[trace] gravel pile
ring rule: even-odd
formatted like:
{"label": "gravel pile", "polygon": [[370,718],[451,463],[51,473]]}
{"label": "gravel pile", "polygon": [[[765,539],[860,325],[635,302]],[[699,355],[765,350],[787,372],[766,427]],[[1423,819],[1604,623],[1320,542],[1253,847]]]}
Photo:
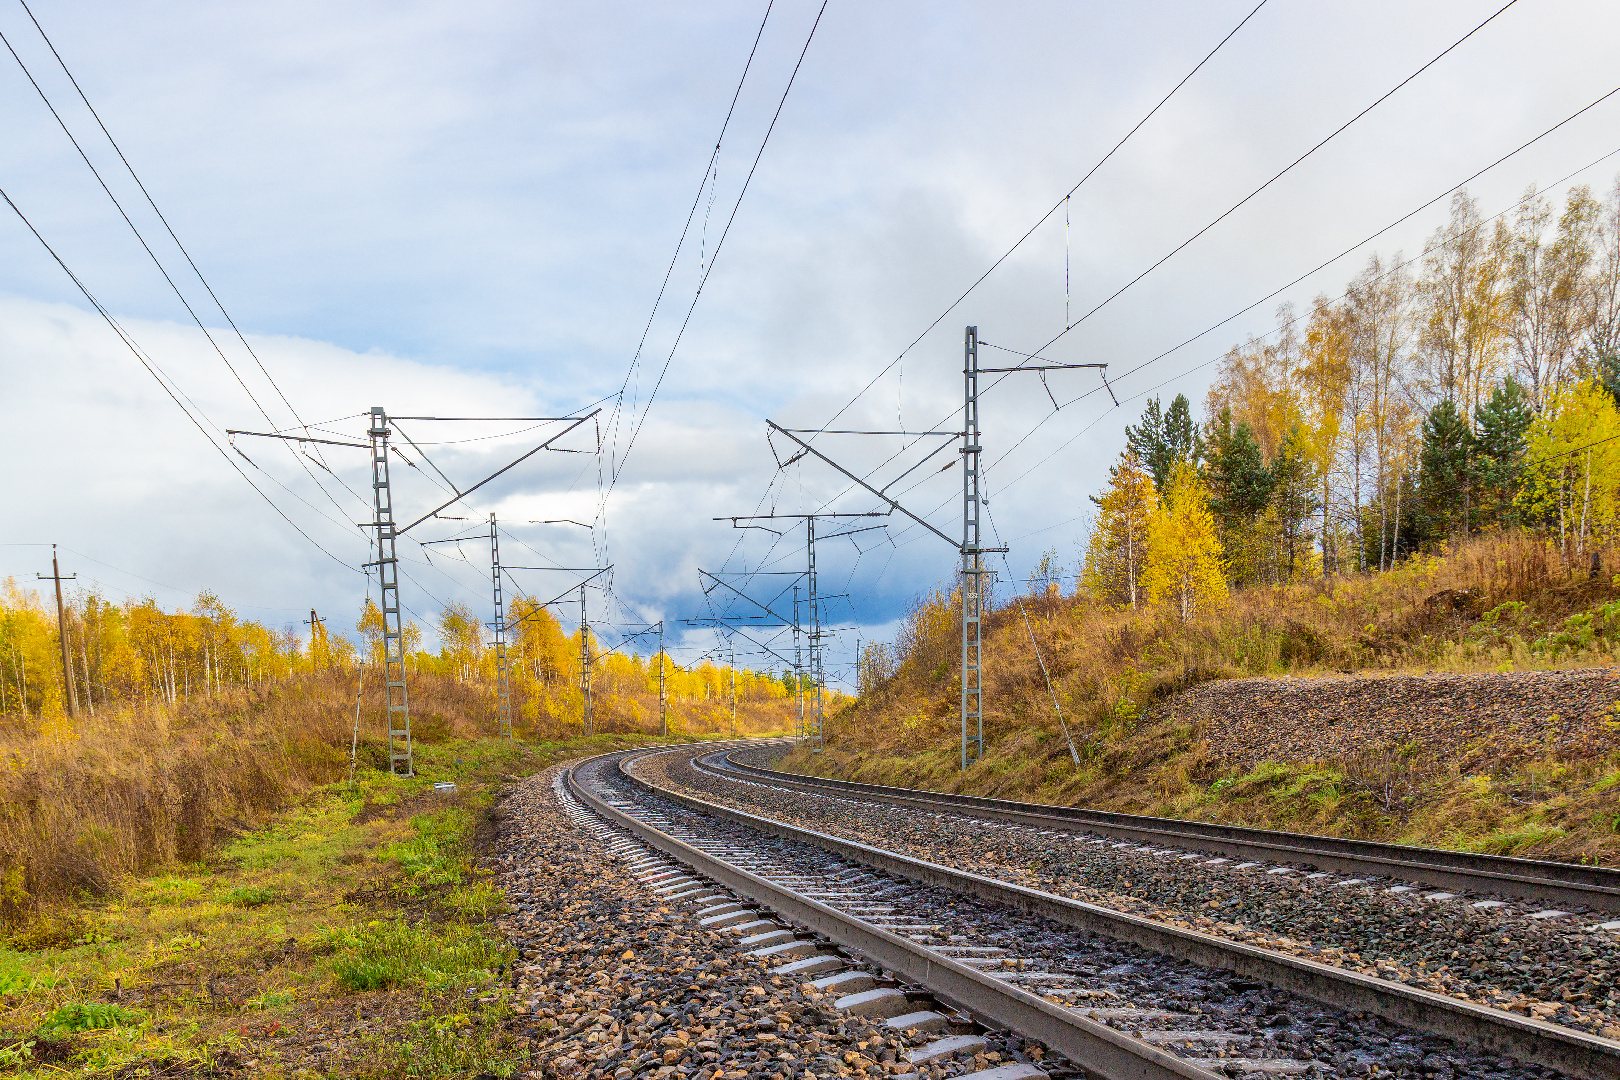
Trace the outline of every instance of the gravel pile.
{"label": "gravel pile", "polygon": [[733,933],[698,928],[691,905],[655,899],[606,849],[603,841],[579,828],[563,811],[552,785],[555,768],[524,781],[502,807],[501,882],[512,911],[500,924],[521,955],[512,975],[519,996],[517,1029],[530,1039],[531,1080],[628,1080],[631,1076],[681,1080],[800,1080],[913,1073],[920,1080],[940,1080],[1009,1062],[1039,1060],[1044,1051],[1013,1036],[992,1039],[981,1052],[914,1068],[903,1060],[905,1049],[931,1041],[937,1034],[882,1032],[873,1022],[833,1012],[830,997],[804,983],[774,975],[766,961],[742,955]]}
{"label": "gravel pile", "polygon": [[[1151,952],[1134,945],[1102,938],[1039,917],[934,887],[875,874],[890,884],[884,898],[902,913],[938,927],[930,936],[938,944],[989,946],[1007,950],[1004,965],[1024,973],[1045,972],[1071,975],[1088,990],[1083,1007],[1124,1032],[1193,1030],[1223,1033],[1221,1056],[1310,1062],[1320,1074],[1353,1076],[1529,1078],[1554,1076],[1551,1071],[1464,1049],[1445,1039],[1412,1033],[1373,1017],[1354,1017],[1250,980]],[[705,816],[616,781],[603,769],[592,779],[621,797],[653,808],[670,826],[733,840],[736,845],[767,857],[784,872],[817,877],[832,875],[850,865],[817,848],[772,837]],[[1121,1007],[1148,1015],[1124,1019],[1106,1015]],[[1212,1051],[1175,1051],[1189,1057],[1207,1057]]]}
{"label": "gravel pile", "polygon": [[[1386,894],[1369,879],[1369,886],[1335,887],[1293,875],[1216,868],[1016,827],[1002,827],[847,798],[829,798],[723,779],[692,769],[687,755],[665,754],[640,761],[635,770],[650,780],[769,817],[962,869],[1255,945],[1281,950],[1615,1038],[1620,1038],[1620,943],[1611,935],[1584,932],[1587,919],[1529,920],[1522,904],[1488,912],[1458,901],[1434,902]],[[749,763],[768,764],[770,751],[762,748]]]}
{"label": "gravel pile", "polygon": [[1620,696],[1620,672],[1612,668],[1507,673],[1243,679],[1217,681],[1195,686],[1166,704],[1172,717],[1193,723],[1216,758],[1229,767],[1246,771],[1263,761],[1344,761],[1357,755],[1407,745],[1467,772],[1488,771],[1525,756],[1600,757],[1620,746],[1620,731],[1613,726],[1613,709]]}

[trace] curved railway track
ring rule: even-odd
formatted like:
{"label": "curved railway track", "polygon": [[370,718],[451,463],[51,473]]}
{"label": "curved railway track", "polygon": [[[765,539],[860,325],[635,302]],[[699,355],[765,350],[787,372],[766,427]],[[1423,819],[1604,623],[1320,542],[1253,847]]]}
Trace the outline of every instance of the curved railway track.
{"label": "curved railway track", "polygon": [[[699,905],[699,925],[739,924],[745,944],[783,962],[779,973],[818,980],[840,1009],[860,1011],[880,1022],[942,1032],[938,1039],[909,1051],[914,1064],[959,1052],[984,1036],[961,1026],[969,1020],[1038,1041],[1092,1074],[1112,1078],[1289,1075],[1367,1075],[1399,1059],[1425,1075],[1620,1077],[1620,1042],[1288,955],[1134,916],[764,818],[659,785],[636,773],[634,762],[659,754],[715,755],[689,750],[635,752],[590,760],[565,772],[561,784],[573,800],[628,836],[617,843],[646,853],[637,857],[645,879],[673,901]],[[1042,1072],[1023,1064],[984,1080],[1038,1079]],[[724,767],[734,776],[762,772],[732,763]]]}
{"label": "curved railway track", "polygon": [[860,783],[788,773],[738,761],[738,750],[705,754],[697,766],[732,777],[803,791],[828,793],[911,808],[1063,832],[1277,863],[1336,873],[1372,875],[1487,896],[1508,896],[1575,908],[1620,913],[1620,869],[1384,843],[1021,802]]}

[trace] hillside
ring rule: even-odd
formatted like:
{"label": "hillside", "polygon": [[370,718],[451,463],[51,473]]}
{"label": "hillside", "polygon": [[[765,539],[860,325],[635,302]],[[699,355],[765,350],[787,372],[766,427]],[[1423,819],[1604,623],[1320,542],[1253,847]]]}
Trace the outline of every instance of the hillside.
{"label": "hillside", "polygon": [[[1115,609],[1050,592],[1000,604],[986,626],[986,758],[963,774],[958,770],[958,625],[941,595],[918,605],[907,620],[894,669],[829,724],[826,754],[792,753],[784,766],[839,777],[1101,808],[1620,864],[1614,789],[1620,785],[1620,683],[1613,667],[1620,644],[1620,579],[1565,567],[1551,548],[1522,534],[1483,537],[1444,557],[1417,556],[1387,574],[1243,590],[1186,620],[1163,608]],[[1074,745],[1072,755],[1030,642],[1038,641]]]}

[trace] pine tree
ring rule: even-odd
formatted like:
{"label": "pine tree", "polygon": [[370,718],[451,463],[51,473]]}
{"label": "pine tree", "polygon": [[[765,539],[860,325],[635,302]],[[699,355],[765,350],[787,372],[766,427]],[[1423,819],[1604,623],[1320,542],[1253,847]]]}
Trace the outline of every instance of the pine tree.
{"label": "pine tree", "polygon": [[1110,469],[1110,485],[1101,497],[1092,497],[1099,508],[1099,517],[1090,537],[1082,575],[1081,590],[1099,602],[1134,607],[1138,603],[1140,581],[1147,547],[1147,522],[1158,502],[1153,482],[1134,453],[1128,449]]}
{"label": "pine tree", "polygon": [[1141,585],[1149,602],[1174,604],[1183,619],[1191,618],[1199,605],[1221,601],[1227,594],[1221,546],[1214,517],[1209,510],[1206,490],[1193,466],[1183,460],[1175,465],[1159,505],[1148,521],[1148,552]]}
{"label": "pine tree", "polygon": [[1150,398],[1138,424],[1126,427],[1127,447],[1149,471],[1158,490],[1164,490],[1176,461],[1184,461],[1196,466],[1203,456],[1202,440],[1191,415],[1190,404],[1184,394],[1178,394],[1167,410],[1162,412],[1158,397]]}

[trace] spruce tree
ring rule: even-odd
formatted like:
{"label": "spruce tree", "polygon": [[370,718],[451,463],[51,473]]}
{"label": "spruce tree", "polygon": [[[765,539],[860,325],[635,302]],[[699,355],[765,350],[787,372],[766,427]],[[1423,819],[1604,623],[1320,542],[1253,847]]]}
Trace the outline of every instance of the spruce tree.
{"label": "spruce tree", "polygon": [[1479,521],[1505,524],[1515,524],[1514,499],[1519,487],[1526,444],[1526,434],[1535,415],[1529,394],[1517,380],[1510,376],[1494,388],[1490,398],[1477,410],[1476,463],[1474,471],[1481,498]]}
{"label": "spruce tree", "polygon": [[1437,403],[1425,417],[1422,427],[1419,484],[1424,513],[1423,527],[1430,540],[1468,532],[1473,503],[1473,479],[1474,437],[1466,418],[1449,397]]}
{"label": "spruce tree", "polygon": [[1269,468],[1271,503],[1286,553],[1288,580],[1298,577],[1315,536],[1310,527],[1312,517],[1322,506],[1316,494],[1317,472],[1312,460],[1309,439],[1301,425],[1295,423],[1290,428]]}
{"label": "spruce tree", "polygon": [[1247,421],[1234,425],[1230,408],[1224,408],[1209,429],[1203,478],[1210,495],[1210,509],[1216,520],[1233,583],[1239,585],[1270,576],[1267,569],[1272,563],[1270,536],[1262,521],[1270,502],[1274,475],[1267,467],[1258,441]]}

